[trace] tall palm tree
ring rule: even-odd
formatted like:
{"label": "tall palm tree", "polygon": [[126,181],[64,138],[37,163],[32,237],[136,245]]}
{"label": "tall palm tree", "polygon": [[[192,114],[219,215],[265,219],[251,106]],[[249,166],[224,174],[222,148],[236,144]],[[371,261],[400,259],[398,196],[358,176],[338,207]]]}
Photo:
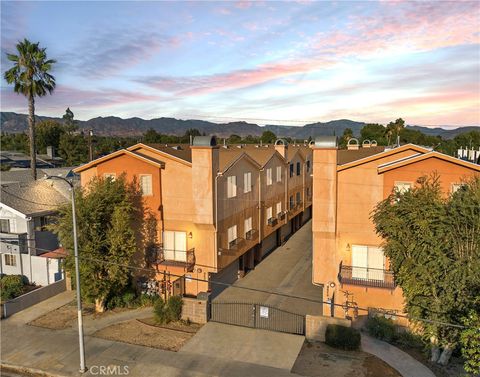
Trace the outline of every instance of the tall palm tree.
{"label": "tall palm tree", "polygon": [[49,72],[56,61],[51,59],[47,59],[46,48],[39,48],[39,43],[31,43],[29,40],[25,39],[16,45],[18,55],[6,53],[9,60],[15,65],[4,73],[5,80],[10,84],[14,84],[14,91],[19,94],[22,94],[28,98],[29,114],[28,118],[29,126],[30,156],[30,163],[33,179],[36,180],[36,156],[35,133],[35,96],[42,97],[48,93],[51,94],[55,87],[55,78]]}

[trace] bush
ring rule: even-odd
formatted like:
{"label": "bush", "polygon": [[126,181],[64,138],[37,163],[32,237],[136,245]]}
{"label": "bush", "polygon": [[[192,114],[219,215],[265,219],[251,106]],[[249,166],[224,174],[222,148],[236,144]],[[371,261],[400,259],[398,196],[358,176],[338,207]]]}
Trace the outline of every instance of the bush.
{"label": "bush", "polygon": [[136,296],[134,292],[127,292],[123,294],[122,299],[122,306],[125,307],[131,308],[136,306]]}
{"label": "bush", "polygon": [[151,306],[155,303],[159,296],[157,295],[153,295],[141,294],[139,298],[138,299],[138,305],[142,307]]}
{"label": "bush", "polygon": [[181,316],[181,312],[183,301],[180,296],[172,296],[168,299],[167,303],[160,297],[155,301],[154,306],[154,314],[156,321],[160,324],[164,324],[168,323],[172,321],[176,321],[180,320]]}
{"label": "bush", "polygon": [[370,335],[374,337],[391,343],[391,342],[395,341],[396,337],[396,327],[393,321],[381,316],[369,317],[366,324],[367,331]]}
{"label": "bush", "polygon": [[23,293],[25,284],[28,284],[28,280],[24,276],[20,275],[5,275],[1,278],[0,282],[1,300],[4,301],[20,296]]}
{"label": "bush", "polygon": [[361,336],[359,331],[355,329],[349,327],[338,325],[329,324],[327,327],[325,336],[327,344],[333,347],[342,349],[347,350],[357,350],[360,346]]}

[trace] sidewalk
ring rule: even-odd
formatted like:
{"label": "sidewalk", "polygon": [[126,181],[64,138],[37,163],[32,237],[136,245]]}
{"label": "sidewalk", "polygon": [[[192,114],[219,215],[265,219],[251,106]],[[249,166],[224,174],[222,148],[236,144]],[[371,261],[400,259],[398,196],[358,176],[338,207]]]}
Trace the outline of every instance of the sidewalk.
{"label": "sidewalk", "polygon": [[406,353],[394,346],[390,345],[390,344],[374,338],[362,332],[361,339],[361,344],[362,350],[376,356],[394,368],[404,377],[435,377],[434,373],[424,365]]}

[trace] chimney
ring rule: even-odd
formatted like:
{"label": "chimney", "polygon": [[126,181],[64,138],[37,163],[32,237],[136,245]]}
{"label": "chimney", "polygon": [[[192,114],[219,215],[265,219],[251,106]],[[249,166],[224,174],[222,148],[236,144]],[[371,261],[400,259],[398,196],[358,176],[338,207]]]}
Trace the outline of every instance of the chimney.
{"label": "chimney", "polygon": [[47,146],[46,149],[47,154],[50,159],[53,159],[55,156],[55,150],[53,146]]}
{"label": "chimney", "polygon": [[[337,176],[337,141],[335,136],[324,136],[315,138],[315,143],[312,148],[313,152],[313,205],[312,210],[313,254],[312,258],[313,268],[313,283],[324,285],[324,299],[332,299],[338,303],[340,299],[336,299],[333,295],[334,288],[326,288],[330,283],[337,281],[337,276],[339,261],[336,255],[336,240]],[[324,307],[324,312],[330,312],[330,308]]]}
{"label": "chimney", "polygon": [[287,160],[288,154],[288,144],[285,140],[281,139],[277,139],[275,142],[275,150],[279,152],[283,157],[286,161]]}
{"label": "chimney", "polygon": [[192,157],[192,189],[194,209],[193,222],[199,224],[214,224],[215,218],[214,208],[215,194],[215,178],[219,169],[219,149],[217,145],[215,137],[205,136],[198,136],[193,139],[191,147]]}

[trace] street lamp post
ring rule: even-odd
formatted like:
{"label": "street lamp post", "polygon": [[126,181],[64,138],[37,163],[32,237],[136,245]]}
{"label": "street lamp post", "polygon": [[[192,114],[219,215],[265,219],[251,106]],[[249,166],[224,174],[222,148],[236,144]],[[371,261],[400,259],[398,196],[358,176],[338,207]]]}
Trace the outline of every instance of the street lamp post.
{"label": "street lamp post", "polygon": [[83,330],[82,306],[81,299],[80,276],[79,265],[78,249],[77,232],[76,215],[75,200],[75,194],[74,187],[73,183],[65,178],[58,176],[48,176],[47,174],[46,179],[59,179],[65,181],[69,185],[71,189],[72,211],[73,233],[74,247],[75,269],[76,288],[77,304],[78,327],[79,339],[80,365],[80,372],[82,373],[86,372],[85,359],[84,339]]}

